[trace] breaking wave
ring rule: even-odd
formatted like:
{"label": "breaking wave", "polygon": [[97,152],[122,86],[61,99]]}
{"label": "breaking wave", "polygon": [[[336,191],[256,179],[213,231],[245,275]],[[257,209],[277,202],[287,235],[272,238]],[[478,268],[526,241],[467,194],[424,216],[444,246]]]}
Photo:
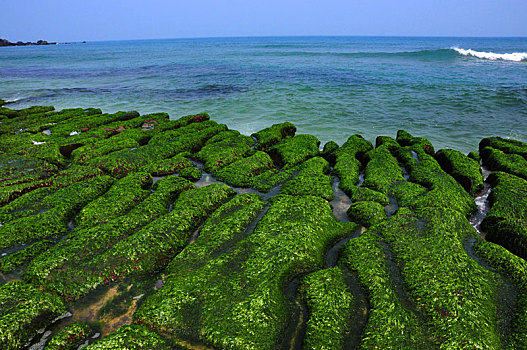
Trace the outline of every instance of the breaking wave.
{"label": "breaking wave", "polygon": [[527,52],[523,52],[505,53],[501,54],[499,53],[476,51],[468,48],[468,50],[456,47],[450,48],[455,51],[464,56],[471,56],[483,59],[494,60],[514,61],[517,62],[523,61],[527,61]]}

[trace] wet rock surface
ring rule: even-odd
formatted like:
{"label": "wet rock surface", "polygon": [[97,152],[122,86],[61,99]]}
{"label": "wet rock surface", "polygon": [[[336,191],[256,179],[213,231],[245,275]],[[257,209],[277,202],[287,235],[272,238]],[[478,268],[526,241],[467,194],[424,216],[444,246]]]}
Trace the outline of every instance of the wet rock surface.
{"label": "wet rock surface", "polygon": [[[248,137],[214,121],[204,113],[171,120],[165,112],[140,116],[137,112],[104,113],[96,108],[57,110],[49,106],[37,106],[21,110],[0,107],[0,332],[0,349],[32,348],[157,349],[302,349],[379,348],[452,349],[475,348],[495,349],[527,347],[527,249],[527,182],[526,178],[527,143],[493,136],[482,140],[478,151],[466,156],[454,150],[435,150],[430,141],[401,130],[395,137],[379,136],[374,144],[354,134],[342,146],[330,141],[322,149],[316,136],[298,134],[292,123],[275,124]],[[479,159],[486,167],[482,177]]]}

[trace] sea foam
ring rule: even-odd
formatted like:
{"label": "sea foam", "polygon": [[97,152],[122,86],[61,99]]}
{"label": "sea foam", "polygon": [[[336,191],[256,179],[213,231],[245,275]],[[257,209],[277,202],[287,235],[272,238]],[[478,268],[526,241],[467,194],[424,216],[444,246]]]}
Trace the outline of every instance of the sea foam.
{"label": "sea foam", "polygon": [[484,59],[495,60],[502,60],[519,62],[527,59],[527,52],[522,52],[508,53],[502,54],[490,52],[483,52],[477,51],[470,49],[467,50],[455,47],[451,48],[462,55],[467,56],[471,56]]}

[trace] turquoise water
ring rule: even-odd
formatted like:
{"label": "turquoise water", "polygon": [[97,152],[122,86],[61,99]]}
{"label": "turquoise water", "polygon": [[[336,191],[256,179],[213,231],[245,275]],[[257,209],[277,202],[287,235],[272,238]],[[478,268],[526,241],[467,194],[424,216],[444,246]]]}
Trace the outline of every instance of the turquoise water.
{"label": "turquoise water", "polygon": [[527,38],[400,38],[378,37],[282,37],[278,38],[230,38],[95,42],[83,44],[0,48],[0,98],[14,102],[8,107],[21,108],[33,105],[53,105],[58,109],[74,107],[98,107],[107,113],[122,110],[136,110],[142,113],[165,111],[174,117],[205,111],[210,113],[212,118],[244,133],[248,134],[277,122],[290,121],[296,124],[300,133],[312,133],[323,142],[334,140],[341,144],[352,134],[359,133],[371,140],[380,135],[395,136],[397,129],[405,129],[416,135],[428,137],[437,148],[455,148],[466,152],[476,149],[480,138],[495,135],[527,140]]}

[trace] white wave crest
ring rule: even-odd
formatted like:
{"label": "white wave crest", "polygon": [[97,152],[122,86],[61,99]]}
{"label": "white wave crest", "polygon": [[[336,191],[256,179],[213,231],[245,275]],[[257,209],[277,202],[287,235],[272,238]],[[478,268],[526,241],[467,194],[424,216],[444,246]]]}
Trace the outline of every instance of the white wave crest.
{"label": "white wave crest", "polygon": [[484,59],[495,60],[502,60],[519,62],[527,59],[527,52],[520,52],[500,54],[491,52],[482,52],[469,49],[467,50],[456,47],[451,48],[462,55],[467,56],[471,56]]}

